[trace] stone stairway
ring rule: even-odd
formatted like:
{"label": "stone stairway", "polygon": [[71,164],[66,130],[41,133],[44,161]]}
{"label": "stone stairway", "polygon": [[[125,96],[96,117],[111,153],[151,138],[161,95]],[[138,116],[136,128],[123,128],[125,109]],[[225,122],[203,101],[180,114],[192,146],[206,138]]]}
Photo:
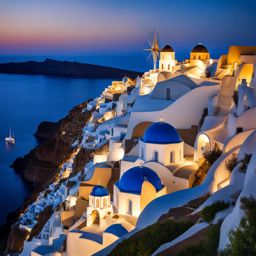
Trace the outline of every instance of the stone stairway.
{"label": "stone stairway", "polygon": [[216,72],[215,76],[219,79],[223,79],[224,77],[230,73],[230,71],[226,69],[222,69],[220,70],[217,72]]}
{"label": "stone stairway", "polygon": [[227,115],[230,109],[232,101],[232,97],[236,86],[235,77],[231,76],[225,76],[222,81],[221,87],[219,92],[217,104],[217,108],[216,115],[223,116]]}

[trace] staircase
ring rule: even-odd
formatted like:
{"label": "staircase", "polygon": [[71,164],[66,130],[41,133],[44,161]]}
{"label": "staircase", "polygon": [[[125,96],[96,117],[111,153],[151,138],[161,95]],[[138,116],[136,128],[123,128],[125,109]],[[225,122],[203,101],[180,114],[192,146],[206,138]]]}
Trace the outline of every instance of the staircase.
{"label": "staircase", "polygon": [[235,77],[231,76],[225,76],[222,81],[221,87],[219,92],[217,106],[217,110],[216,115],[220,116],[224,116],[227,115],[230,109],[232,101],[233,93],[235,89],[236,84]]}
{"label": "staircase", "polygon": [[218,79],[222,79],[229,74],[230,74],[230,70],[228,69],[221,69],[217,72],[216,73],[215,75]]}

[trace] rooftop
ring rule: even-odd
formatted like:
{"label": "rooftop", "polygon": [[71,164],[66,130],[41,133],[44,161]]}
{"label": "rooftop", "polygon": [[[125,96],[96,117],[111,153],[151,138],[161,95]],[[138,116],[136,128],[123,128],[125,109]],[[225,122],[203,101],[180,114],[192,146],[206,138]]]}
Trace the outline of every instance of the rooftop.
{"label": "rooftop", "polygon": [[97,186],[94,186],[91,193],[89,194],[92,196],[102,197],[103,196],[108,196],[109,194],[108,190],[104,187],[100,185],[95,185]]}
{"label": "rooftop", "polygon": [[163,52],[174,52],[173,48],[169,45],[168,44],[160,51]]}
{"label": "rooftop", "polygon": [[156,122],[152,124],[151,124],[146,130],[142,139],[141,140],[146,143],[159,144],[166,144],[179,143],[183,140],[180,137],[180,136],[176,129],[171,125],[167,123],[163,122]]}
{"label": "rooftop", "polygon": [[208,49],[203,45],[200,43],[194,47],[191,52],[194,53],[198,52],[203,53],[208,53]]}
{"label": "rooftop", "polygon": [[120,180],[116,183],[115,184],[121,192],[135,194],[141,194],[141,189],[144,181],[148,181],[149,182],[155,187],[156,191],[162,190],[163,186],[160,179],[156,173],[154,171],[147,167],[143,166],[137,166],[130,169],[123,174]]}

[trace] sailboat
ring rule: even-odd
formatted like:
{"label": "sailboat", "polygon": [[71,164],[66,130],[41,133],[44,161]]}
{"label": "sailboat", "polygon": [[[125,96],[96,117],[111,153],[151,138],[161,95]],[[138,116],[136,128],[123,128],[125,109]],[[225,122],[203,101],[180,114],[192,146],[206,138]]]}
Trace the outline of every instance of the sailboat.
{"label": "sailboat", "polygon": [[9,128],[9,136],[5,138],[5,142],[9,144],[15,144],[15,139],[13,135],[12,136],[11,128]]}

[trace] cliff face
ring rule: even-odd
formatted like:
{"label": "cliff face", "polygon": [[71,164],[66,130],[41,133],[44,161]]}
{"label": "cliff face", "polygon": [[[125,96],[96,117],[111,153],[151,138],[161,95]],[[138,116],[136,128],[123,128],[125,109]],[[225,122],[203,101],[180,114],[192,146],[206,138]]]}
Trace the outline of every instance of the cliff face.
{"label": "cliff face", "polygon": [[[36,185],[31,195],[24,201],[23,205],[14,212],[10,218],[9,222],[2,228],[4,228],[3,232],[0,232],[0,238],[3,242],[0,245],[0,256],[1,254],[1,250],[15,254],[23,250],[24,241],[27,239],[32,239],[35,235],[39,234],[42,228],[51,215],[52,210],[49,206],[41,213],[38,219],[39,221],[30,234],[20,229],[18,225],[14,224],[17,220],[21,212],[24,212],[27,206],[35,201],[39,193],[45,189],[48,185],[54,181],[57,173],[58,167],[67,160],[76,148],[71,146],[75,140],[81,139],[83,128],[91,117],[91,111],[83,111],[85,108],[89,100],[73,108],[65,118],[56,123],[43,122],[38,128],[36,133],[38,138],[45,140],[45,141],[26,155],[15,160],[12,167],[22,175],[25,180],[35,183]],[[92,152],[81,149],[75,160],[75,170],[80,170],[86,162],[92,158]]]}
{"label": "cliff face", "polygon": [[79,171],[83,170],[84,167],[86,163],[93,159],[93,150],[89,150],[84,148],[81,148],[81,149],[76,156],[74,160],[73,175],[76,175]]}
{"label": "cliff face", "polygon": [[17,255],[17,253],[21,253],[21,250],[22,252],[24,242],[29,234],[29,232],[23,229],[20,229],[18,225],[14,225],[10,233],[10,236],[16,239],[9,240],[11,239],[9,239],[7,243],[7,248],[8,246],[9,250],[8,252],[12,254],[12,253]]}
{"label": "cliff face", "polygon": [[[57,171],[59,166],[69,158],[71,153],[76,149],[71,146],[76,138],[81,138],[82,133],[82,129],[92,115],[89,111],[82,111],[86,106],[87,102],[85,102],[79,105],[78,105],[72,109],[66,117],[58,122],[58,128],[57,126],[57,122],[54,126],[55,133],[51,139],[47,140],[34,149],[27,155],[22,158],[18,158],[13,164],[13,168],[18,171],[22,174],[25,180],[35,183],[42,183],[46,182],[49,178],[54,176]],[[46,123],[40,125],[37,134],[44,138],[52,136],[53,132],[47,130]],[[46,132],[46,136],[43,136],[42,130]],[[52,126],[50,123],[50,129]]]}
{"label": "cliff face", "polygon": [[40,123],[37,129],[37,130],[34,135],[37,139],[41,142],[52,139],[55,135],[59,129],[60,125],[60,121],[58,122],[53,122],[45,121],[41,123]]}

